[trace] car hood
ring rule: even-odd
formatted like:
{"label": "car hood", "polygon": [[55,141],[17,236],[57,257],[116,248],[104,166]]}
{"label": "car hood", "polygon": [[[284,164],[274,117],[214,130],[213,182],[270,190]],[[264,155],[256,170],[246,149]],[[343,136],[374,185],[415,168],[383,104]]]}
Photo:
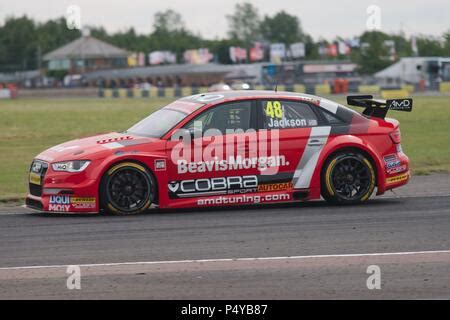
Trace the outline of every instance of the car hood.
{"label": "car hood", "polygon": [[100,158],[108,156],[114,150],[122,150],[146,143],[157,141],[158,139],[114,132],[103,134],[69,141],[50,148],[39,154],[36,158],[48,162],[54,162],[72,160],[91,160],[93,157]]}

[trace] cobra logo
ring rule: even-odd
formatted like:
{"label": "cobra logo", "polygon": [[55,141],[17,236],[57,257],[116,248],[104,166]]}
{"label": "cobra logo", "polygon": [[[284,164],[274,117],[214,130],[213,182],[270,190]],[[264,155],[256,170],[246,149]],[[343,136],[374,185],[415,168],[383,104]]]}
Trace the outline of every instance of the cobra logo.
{"label": "cobra logo", "polygon": [[250,175],[246,176],[233,176],[229,177],[207,178],[196,179],[177,181],[172,181],[168,183],[168,188],[171,192],[176,193],[192,193],[199,192],[220,191],[224,190],[237,189],[256,188],[258,185],[258,180],[256,175]]}
{"label": "cobra logo", "polygon": [[177,191],[179,187],[179,183],[177,182],[170,182],[168,185],[169,190],[173,192],[176,192]]}

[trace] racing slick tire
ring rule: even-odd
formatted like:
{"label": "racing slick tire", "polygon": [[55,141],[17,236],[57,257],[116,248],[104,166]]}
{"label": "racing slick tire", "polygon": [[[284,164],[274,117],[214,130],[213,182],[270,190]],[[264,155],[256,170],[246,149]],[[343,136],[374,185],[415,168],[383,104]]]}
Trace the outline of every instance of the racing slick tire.
{"label": "racing slick tire", "polygon": [[151,172],[144,166],[138,163],[132,162],[123,162],[114,165],[103,175],[99,189],[101,209],[109,213],[124,215],[128,215],[140,213],[148,209],[152,203],[156,198],[156,182]]}
{"label": "racing slick tire", "polygon": [[353,151],[343,151],[335,154],[328,159],[323,167],[321,185],[322,197],[328,202],[336,204],[355,204],[363,202],[369,199],[374,190],[376,183],[376,172],[370,159],[365,155],[361,153]]}

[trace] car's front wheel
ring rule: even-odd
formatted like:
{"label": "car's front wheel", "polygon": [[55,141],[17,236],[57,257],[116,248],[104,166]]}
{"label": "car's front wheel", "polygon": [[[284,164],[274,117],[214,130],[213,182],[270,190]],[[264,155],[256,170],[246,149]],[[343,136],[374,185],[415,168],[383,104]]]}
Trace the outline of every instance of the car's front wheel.
{"label": "car's front wheel", "polygon": [[338,153],[331,157],[325,164],[322,174],[322,195],[326,201],[341,204],[356,204],[368,200],[374,190],[376,183],[376,176],[373,164],[366,156],[357,152],[349,151]]}
{"label": "car's front wheel", "polygon": [[134,214],[142,212],[148,209],[154,200],[155,190],[155,181],[151,173],[143,166],[137,163],[131,162],[124,162],[112,166],[103,176],[100,188],[101,200],[101,204],[103,209],[109,212],[117,214]]}

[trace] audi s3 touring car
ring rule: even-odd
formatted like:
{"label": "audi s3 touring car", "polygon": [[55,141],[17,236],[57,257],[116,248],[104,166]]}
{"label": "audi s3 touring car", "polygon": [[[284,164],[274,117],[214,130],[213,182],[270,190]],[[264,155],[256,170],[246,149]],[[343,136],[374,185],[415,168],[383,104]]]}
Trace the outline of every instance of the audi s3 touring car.
{"label": "audi s3 touring car", "polygon": [[167,208],[205,207],[303,201],[322,199],[337,204],[354,204],[367,201],[375,191],[377,196],[407,183],[410,176],[409,159],[402,151],[399,121],[386,117],[388,110],[412,111],[412,99],[377,100],[368,95],[347,97],[347,105],[364,108],[362,113],[327,99],[311,95],[285,92],[245,90],[200,94],[182,98],[156,111],[124,132],[114,132],[71,141],[52,147],[36,156],[29,169],[29,192],[25,201],[28,207],[47,212],[72,213],[95,213],[108,212],[122,214],[138,213],[154,207]]}

